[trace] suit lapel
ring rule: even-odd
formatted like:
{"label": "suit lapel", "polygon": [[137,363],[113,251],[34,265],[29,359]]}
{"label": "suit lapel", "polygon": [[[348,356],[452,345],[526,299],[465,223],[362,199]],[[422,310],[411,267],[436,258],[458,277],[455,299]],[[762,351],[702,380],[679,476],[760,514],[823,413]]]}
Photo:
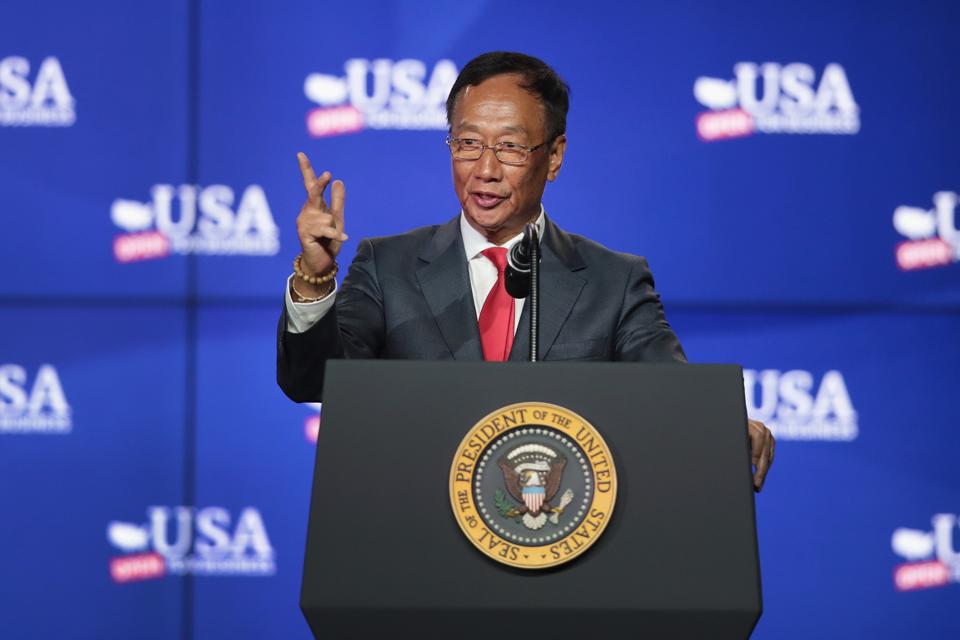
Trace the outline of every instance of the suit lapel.
{"label": "suit lapel", "polygon": [[[545,236],[541,244],[542,254],[540,276],[540,302],[539,359],[545,359],[574,306],[586,281],[582,276],[575,272],[585,267],[569,236],[547,218],[545,228]],[[529,358],[529,300],[524,305],[510,357],[510,361],[523,361]]]}
{"label": "suit lapel", "polygon": [[416,274],[423,296],[452,355],[455,360],[482,361],[483,357],[476,314],[462,239],[460,235],[459,216],[438,229],[431,239],[421,250],[419,256],[420,263]]}

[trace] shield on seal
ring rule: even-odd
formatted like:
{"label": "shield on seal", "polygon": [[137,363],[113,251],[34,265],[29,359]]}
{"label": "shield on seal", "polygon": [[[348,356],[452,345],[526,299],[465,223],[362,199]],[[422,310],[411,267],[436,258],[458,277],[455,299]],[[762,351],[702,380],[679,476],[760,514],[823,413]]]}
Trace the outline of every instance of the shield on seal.
{"label": "shield on seal", "polygon": [[525,486],[522,490],[522,495],[524,503],[532,514],[538,514],[543,505],[545,494],[545,488],[541,486]]}

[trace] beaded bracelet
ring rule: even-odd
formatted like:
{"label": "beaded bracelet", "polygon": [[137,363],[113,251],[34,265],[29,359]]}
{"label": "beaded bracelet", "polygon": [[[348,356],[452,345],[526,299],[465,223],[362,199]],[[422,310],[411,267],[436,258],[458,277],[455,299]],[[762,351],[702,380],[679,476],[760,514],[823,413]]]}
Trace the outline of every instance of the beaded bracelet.
{"label": "beaded bracelet", "polygon": [[293,297],[295,303],[315,303],[325,298],[331,294],[334,288],[330,283],[320,291],[320,295],[312,298],[305,296],[296,289],[295,280],[291,280],[292,297]]}
{"label": "beaded bracelet", "polygon": [[338,265],[335,261],[332,268],[328,273],[319,276],[310,276],[304,273],[301,268],[301,264],[302,254],[298,254],[293,263],[294,272],[296,277],[314,286],[328,282],[334,279],[338,272]]}

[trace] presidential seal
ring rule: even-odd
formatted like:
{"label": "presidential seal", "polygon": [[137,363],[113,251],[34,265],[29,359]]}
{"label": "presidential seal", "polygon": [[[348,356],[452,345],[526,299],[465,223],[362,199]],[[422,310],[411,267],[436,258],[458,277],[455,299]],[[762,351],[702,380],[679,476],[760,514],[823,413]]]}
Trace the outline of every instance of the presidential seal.
{"label": "presidential seal", "polygon": [[582,554],[600,537],[611,517],[616,497],[617,480],[613,460],[608,447],[596,429],[580,415],[559,406],[538,401],[511,405],[490,413],[472,427],[460,444],[451,468],[449,484],[451,503],[456,520],[466,536],[484,554],[497,561],[517,568],[538,569],[560,565]]}

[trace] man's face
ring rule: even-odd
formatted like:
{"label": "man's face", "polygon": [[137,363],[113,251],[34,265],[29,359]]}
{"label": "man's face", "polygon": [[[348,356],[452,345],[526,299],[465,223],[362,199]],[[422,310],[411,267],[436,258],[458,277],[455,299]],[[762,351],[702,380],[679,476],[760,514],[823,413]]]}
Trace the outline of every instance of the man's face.
{"label": "man's face", "polygon": [[[469,224],[495,244],[501,244],[521,232],[524,224],[537,218],[546,181],[555,179],[561,167],[565,145],[565,136],[559,136],[553,143],[542,147],[530,154],[524,166],[502,164],[491,149],[486,149],[478,160],[451,160],[455,190]],[[546,142],[545,123],[545,109],[533,95],[519,85],[520,77],[513,74],[493,76],[478,85],[466,87],[459,96],[453,114],[451,132],[452,137],[476,139],[488,146],[503,142],[512,142],[528,147]]]}

